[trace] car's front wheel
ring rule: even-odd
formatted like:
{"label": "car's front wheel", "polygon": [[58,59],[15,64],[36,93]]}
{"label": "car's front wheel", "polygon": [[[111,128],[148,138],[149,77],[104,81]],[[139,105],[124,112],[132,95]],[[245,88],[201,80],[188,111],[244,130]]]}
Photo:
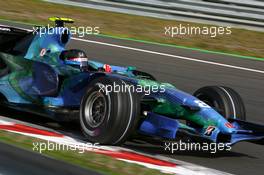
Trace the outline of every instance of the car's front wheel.
{"label": "car's front wheel", "polygon": [[246,113],[243,101],[240,95],[234,90],[228,87],[220,86],[208,86],[198,89],[194,94],[195,98],[196,97],[207,104],[212,107],[223,116],[228,119],[235,119],[246,120]]}
{"label": "car's front wheel", "polygon": [[[138,95],[130,91],[130,89],[125,86],[126,84],[124,81],[117,79],[105,77],[101,77],[92,81],[88,86],[86,93],[83,98],[81,103],[80,114],[80,120],[82,131],[89,141],[102,144],[119,145],[126,141],[129,136],[133,133],[137,124],[140,104],[138,100]],[[113,89],[113,88],[119,86],[120,88]]]}

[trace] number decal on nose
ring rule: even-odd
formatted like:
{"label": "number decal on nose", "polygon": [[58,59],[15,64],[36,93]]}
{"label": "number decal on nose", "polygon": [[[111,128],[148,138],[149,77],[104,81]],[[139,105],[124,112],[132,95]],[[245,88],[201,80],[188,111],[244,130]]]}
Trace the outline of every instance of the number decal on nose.
{"label": "number decal on nose", "polygon": [[194,101],[199,107],[204,108],[210,108],[210,106],[205,103],[204,102],[199,100],[196,100]]}
{"label": "number decal on nose", "polygon": [[44,48],[42,49],[41,50],[39,56],[43,57],[46,53],[46,49]]}

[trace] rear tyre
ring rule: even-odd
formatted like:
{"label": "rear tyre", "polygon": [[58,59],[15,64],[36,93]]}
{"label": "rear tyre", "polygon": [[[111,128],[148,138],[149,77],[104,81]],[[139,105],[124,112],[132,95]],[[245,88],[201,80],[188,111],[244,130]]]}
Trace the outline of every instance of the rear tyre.
{"label": "rear tyre", "polygon": [[138,95],[132,92],[128,89],[117,92],[117,91],[110,90],[110,87],[118,86],[121,87],[125,87],[126,83],[123,81],[118,79],[103,77],[94,80],[90,83],[81,103],[80,116],[80,120],[82,131],[89,141],[102,144],[119,145],[125,142],[128,138],[134,132],[138,122],[140,112],[140,104]]}
{"label": "rear tyre", "polygon": [[195,98],[196,97],[207,104],[212,107],[223,116],[227,119],[235,119],[246,120],[246,113],[243,101],[240,95],[234,90],[228,87],[220,86],[207,86],[197,90],[194,94]]}

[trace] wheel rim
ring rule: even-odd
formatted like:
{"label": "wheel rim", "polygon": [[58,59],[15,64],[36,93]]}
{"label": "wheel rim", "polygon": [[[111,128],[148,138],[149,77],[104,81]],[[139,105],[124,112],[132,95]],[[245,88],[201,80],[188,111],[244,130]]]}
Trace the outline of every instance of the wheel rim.
{"label": "wheel rim", "polygon": [[106,115],[107,105],[105,96],[102,93],[98,92],[92,92],[88,97],[85,104],[85,109],[84,114],[85,112],[85,118],[86,122],[90,127],[95,128],[99,126],[103,123],[104,120]]}

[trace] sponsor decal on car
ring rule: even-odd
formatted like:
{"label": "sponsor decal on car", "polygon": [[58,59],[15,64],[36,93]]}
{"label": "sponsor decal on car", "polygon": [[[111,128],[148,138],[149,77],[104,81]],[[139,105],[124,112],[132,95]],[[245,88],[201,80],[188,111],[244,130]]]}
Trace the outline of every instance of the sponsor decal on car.
{"label": "sponsor decal on car", "polygon": [[42,49],[41,50],[39,56],[43,57],[46,53],[46,49],[44,48]]}
{"label": "sponsor decal on car", "polygon": [[226,124],[225,122],[225,126],[229,128],[234,128],[234,127],[231,123],[227,122]]}
{"label": "sponsor decal on car", "polygon": [[209,136],[211,136],[216,127],[214,126],[208,126],[204,134],[204,135]]}

